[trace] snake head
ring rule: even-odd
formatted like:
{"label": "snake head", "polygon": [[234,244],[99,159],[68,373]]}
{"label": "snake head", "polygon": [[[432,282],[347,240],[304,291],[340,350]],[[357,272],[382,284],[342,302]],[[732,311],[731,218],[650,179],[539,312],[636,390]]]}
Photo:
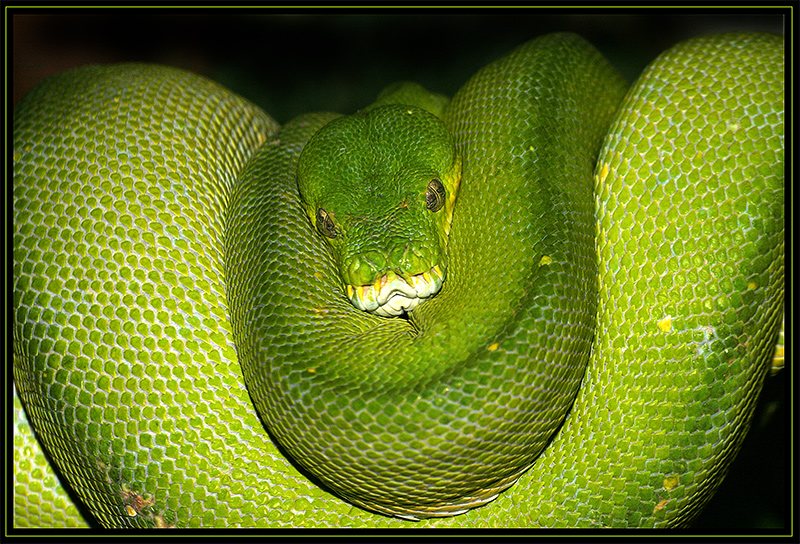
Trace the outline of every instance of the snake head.
{"label": "snake head", "polygon": [[439,292],[445,279],[447,270],[447,242],[461,174],[461,162],[449,131],[438,117],[419,107],[391,103],[333,120],[311,138],[299,158],[297,176],[300,194],[312,225],[332,248],[347,297],[359,309],[386,317],[402,315]]}

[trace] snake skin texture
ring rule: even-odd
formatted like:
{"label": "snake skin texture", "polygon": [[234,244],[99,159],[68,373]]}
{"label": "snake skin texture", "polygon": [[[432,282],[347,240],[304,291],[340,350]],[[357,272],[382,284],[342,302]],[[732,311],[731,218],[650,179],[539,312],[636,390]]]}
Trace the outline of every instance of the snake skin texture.
{"label": "snake skin texture", "polygon": [[[629,89],[591,46],[575,35],[553,34],[531,41],[475,74],[446,106],[444,116],[465,162],[449,247],[451,268],[441,294],[415,309],[411,320],[378,318],[353,309],[331,269],[332,258],[300,207],[293,169],[303,145],[333,115],[309,113],[281,127],[258,108],[208,80],[174,69],[145,65],[82,68],[48,80],[26,97],[14,113],[14,382],[36,436],[63,480],[97,524],[107,527],[665,527],[687,525],[713,494],[745,435],[781,327],[784,282],[783,43],[776,35],[723,35],[684,41],[657,59]],[[37,451],[20,409],[15,435],[15,525],[72,526],[83,522]],[[449,514],[489,501],[461,515],[415,523],[368,511],[412,517]]]}

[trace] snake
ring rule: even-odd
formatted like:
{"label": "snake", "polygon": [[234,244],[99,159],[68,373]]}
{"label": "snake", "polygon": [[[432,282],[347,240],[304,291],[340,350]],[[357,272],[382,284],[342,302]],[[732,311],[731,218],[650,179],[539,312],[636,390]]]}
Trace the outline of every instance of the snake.
{"label": "snake", "polygon": [[630,86],[598,49],[574,33],[552,33],[535,38],[475,72],[451,98],[406,81],[390,85],[372,103],[351,114],[312,111],[280,125],[257,106],[209,79],[173,67],[133,63],[80,67],[46,79],[15,107],[13,126],[13,246],[14,526],[187,527],[679,527],[689,525],[719,486],[746,433],[781,329],[784,301],[784,126],[783,37],[762,33],[698,36],[679,43],[659,55]]}

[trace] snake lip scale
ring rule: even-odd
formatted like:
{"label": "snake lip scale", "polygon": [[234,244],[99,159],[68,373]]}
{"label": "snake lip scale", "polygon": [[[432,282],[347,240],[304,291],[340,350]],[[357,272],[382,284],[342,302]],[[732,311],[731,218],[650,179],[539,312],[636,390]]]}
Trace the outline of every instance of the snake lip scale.
{"label": "snake lip scale", "polygon": [[391,271],[381,275],[373,284],[360,285],[356,286],[346,285],[347,296],[354,306],[361,310],[385,317],[395,317],[411,311],[421,302],[434,296],[441,290],[446,275],[438,264],[427,271],[404,278]]}

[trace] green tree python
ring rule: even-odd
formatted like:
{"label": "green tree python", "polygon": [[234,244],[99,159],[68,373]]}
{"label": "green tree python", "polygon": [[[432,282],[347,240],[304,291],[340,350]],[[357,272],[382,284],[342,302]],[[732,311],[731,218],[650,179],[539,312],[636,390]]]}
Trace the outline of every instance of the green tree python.
{"label": "green tree python", "polygon": [[[657,57],[630,88],[601,54],[577,35],[559,33],[536,38],[480,70],[450,99],[408,83],[392,85],[374,103],[351,115],[312,112],[280,126],[259,108],[209,80],[177,69],[139,64],[84,67],[45,80],[20,103],[13,117],[13,336],[15,396],[15,525],[78,526],[84,523],[71,498],[101,527],[666,527],[687,525],[715,491],[746,432],[781,326],[784,292],[783,39],[769,34],[732,34],[693,38]],[[52,462],[71,492],[69,496],[46,463]]]}

